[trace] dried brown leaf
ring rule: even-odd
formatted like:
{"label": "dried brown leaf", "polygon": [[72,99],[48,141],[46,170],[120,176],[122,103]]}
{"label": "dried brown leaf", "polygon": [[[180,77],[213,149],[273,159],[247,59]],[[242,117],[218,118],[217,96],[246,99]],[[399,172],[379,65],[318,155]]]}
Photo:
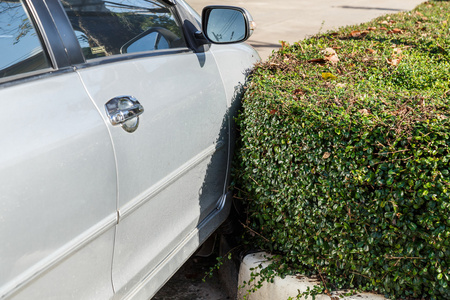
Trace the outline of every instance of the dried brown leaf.
{"label": "dried brown leaf", "polygon": [[370,113],[370,111],[366,109],[360,109],[359,112],[360,113],[364,115],[369,115]]}
{"label": "dried brown leaf", "polygon": [[402,53],[402,49],[398,48],[394,48],[393,50],[394,54],[401,54]]}
{"label": "dried brown leaf", "polygon": [[357,30],[353,31],[350,33],[351,38],[352,37],[357,37],[361,36],[361,32],[359,31],[355,31]]}
{"label": "dried brown leaf", "polygon": [[333,55],[329,56],[325,56],[324,59],[333,63],[335,63],[339,62],[339,59],[337,55]]}
{"label": "dried brown leaf", "polygon": [[336,51],[332,48],[327,48],[324,50],[322,50],[322,53],[327,56],[337,55]]}
{"label": "dried brown leaf", "polygon": [[386,59],[388,64],[392,65],[393,66],[398,66],[401,60],[401,58],[397,58],[393,59]]}
{"label": "dried brown leaf", "polygon": [[326,60],[322,58],[317,58],[319,59],[314,59],[308,60],[309,63],[313,63],[324,64],[326,63]]}
{"label": "dried brown leaf", "polygon": [[301,95],[305,94],[305,91],[301,89],[295,89],[293,92],[294,95]]}

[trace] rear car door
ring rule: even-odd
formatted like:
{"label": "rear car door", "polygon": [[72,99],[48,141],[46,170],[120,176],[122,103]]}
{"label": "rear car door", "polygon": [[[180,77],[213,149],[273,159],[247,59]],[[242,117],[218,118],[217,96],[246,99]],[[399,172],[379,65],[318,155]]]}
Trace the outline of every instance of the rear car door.
{"label": "rear car door", "polygon": [[[119,218],[116,235],[112,274],[116,297],[132,296],[138,293],[151,294],[171,275],[205,238],[199,230],[203,223],[221,211],[224,200],[228,153],[228,129],[227,102],[223,85],[215,60],[211,52],[194,53],[186,40],[183,25],[187,21],[180,18],[177,8],[168,1],[149,0],[102,1],[65,0],[63,4],[87,63],[79,66],[77,71],[108,126],[116,154],[118,177],[118,205]],[[135,109],[133,99],[137,99],[144,110],[140,116],[122,126],[118,124],[114,126],[112,120],[119,121]],[[108,116],[107,111],[110,107],[112,111],[119,112],[119,116]]]}
{"label": "rear car door", "polygon": [[113,148],[105,122],[87,94],[78,74],[71,67],[59,35],[48,10],[52,2],[4,0],[0,1],[0,45],[2,52],[0,59],[0,105],[3,109],[2,119],[0,161],[0,277],[0,298],[29,299],[104,299],[112,297],[111,268],[115,228],[117,222],[116,203],[116,169]]}

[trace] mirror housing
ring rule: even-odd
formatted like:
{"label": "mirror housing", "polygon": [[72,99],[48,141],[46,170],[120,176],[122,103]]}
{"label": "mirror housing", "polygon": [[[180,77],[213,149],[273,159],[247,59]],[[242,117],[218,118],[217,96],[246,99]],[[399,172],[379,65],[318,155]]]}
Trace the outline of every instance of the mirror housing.
{"label": "mirror housing", "polygon": [[231,6],[206,6],[202,12],[202,29],[204,37],[211,43],[216,44],[228,44],[244,42],[250,37],[254,30],[255,24],[251,16],[248,11],[242,8]]}

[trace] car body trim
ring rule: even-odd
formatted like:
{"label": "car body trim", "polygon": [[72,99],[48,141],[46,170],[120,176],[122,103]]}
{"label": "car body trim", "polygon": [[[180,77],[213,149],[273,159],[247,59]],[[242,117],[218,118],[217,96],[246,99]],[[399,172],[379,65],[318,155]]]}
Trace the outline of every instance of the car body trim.
{"label": "car body trim", "polygon": [[56,76],[66,73],[74,72],[74,69],[71,67],[61,68],[63,69],[54,70],[53,68],[49,68],[38,70],[31,72],[23,73],[11,76],[0,78],[0,88],[3,88],[16,85],[18,84],[22,84],[36,80],[40,80],[47,77]]}
{"label": "car body trim", "polygon": [[159,50],[147,52],[134,53],[130,54],[124,54],[108,56],[94,59],[87,61],[86,63],[75,65],[76,69],[82,69],[90,67],[97,66],[105,64],[119,62],[133,59],[137,59],[157,56],[166,55],[170,55],[186,53],[193,53],[193,50],[186,47],[181,48],[177,48],[164,50]]}
{"label": "car body trim", "polygon": [[168,175],[145,192],[143,196],[139,196],[134,199],[121,208],[119,208],[119,219],[118,223],[122,219],[127,217],[137,209],[146,203],[152,198],[164,190],[177,180],[203,161],[225,146],[225,142],[220,141],[213,145],[212,145],[204,150],[179,168]]}
{"label": "car body trim", "polygon": [[[198,241],[200,245],[214,232],[216,227],[223,223],[227,217],[231,209],[232,197],[231,191],[219,198],[216,208],[183,240],[150,272],[145,276],[139,284],[122,298],[125,300],[140,299],[144,295],[139,295],[146,285],[150,284],[151,281],[156,279],[157,275],[165,268],[170,268],[169,261],[179,261],[175,257],[179,258],[183,257],[183,263],[198,249],[199,245],[195,245]],[[182,264],[172,271],[173,275]],[[211,226],[211,223],[217,223],[217,226]],[[171,275],[161,286],[170,279]],[[186,255],[186,251],[190,251]]]}
{"label": "car body trim", "polygon": [[58,31],[55,26],[52,16],[51,16],[46,3],[42,0],[38,0],[32,1],[28,0],[26,3],[30,12],[33,17],[34,24],[37,26],[37,31],[40,38],[44,45],[44,50],[48,56],[54,68],[57,69],[70,65],[68,57],[64,46],[61,39]]}
{"label": "car body trim", "polygon": [[19,276],[2,286],[0,290],[0,299],[6,298],[18,292],[33,281],[38,279],[43,274],[50,269],[54,267],[74,254],[79,250],[113,227],[117,224],[117,216],[115,212],[114,213],[106,217],[95,226],[92,227],[62,247],[52,253],[52,255],[40,261]]}
{"label": "car body trim", "polygon": [[71,64],[76,64],[85,62],[80,46],[70,22],[64,9],[62,5],[61,1],[53,0],[45,0],[51,14],[53,20],[56,26],[65,49]]}

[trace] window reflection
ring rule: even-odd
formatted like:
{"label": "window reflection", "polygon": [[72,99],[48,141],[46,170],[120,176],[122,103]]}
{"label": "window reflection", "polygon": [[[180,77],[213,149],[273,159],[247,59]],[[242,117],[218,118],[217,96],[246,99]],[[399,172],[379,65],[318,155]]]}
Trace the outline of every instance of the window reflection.
{"label": "window reflection", "polygon": [[[93,0],[63,0],[62,2],[78,38],[84,54],[87,59],[118,54],[181,47],[185,47],[185,43],[181,29],[169,7],[157,1],[135,0],[109,1]],[[162,42],[154,42],[157,40]]]}
{"label": "window reflection", "polygon": [[50,65],[39,38],[20,1],[1,1],[0,3],[0,48],[2,52],[0,56],[0,78],[3,77],[29,72],[50,67]]}

